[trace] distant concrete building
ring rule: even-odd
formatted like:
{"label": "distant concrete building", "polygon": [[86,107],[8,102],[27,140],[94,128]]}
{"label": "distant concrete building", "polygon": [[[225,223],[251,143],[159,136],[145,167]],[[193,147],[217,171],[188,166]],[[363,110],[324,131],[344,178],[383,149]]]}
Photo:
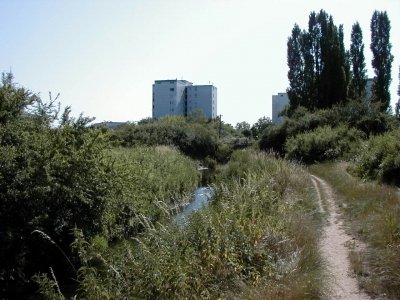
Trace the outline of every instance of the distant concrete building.
{"label": "distant concrete building", "polygon": [[282,123],[284,118],[278,115],[284,110],[287,105],[289,105],[289,99],[287,93],[278,93],[277,95],[273,95],[272,98],[272,123],[275,124]]}
{"label": "distant concrete building", "polygon": [[192,86],[186,86],[187,100],[187,116],[192,112],[197,110],[201,110],[206,117],[213,119],[217,117],[217,88],[212,85],[196,85]]}
{"label": "distant concrete building", "polygon": [[212,85],[194,85],[190,82],[185,80],[176,80],[156,80],[153,85],[152,106],[152,117],[156,119],[169,115],[175,115],[186,116],[190,113],[196,110],[201,110],[207,118],[216,118],[217,114],[217,88]]}
{"label": "distant concrete building", "polygon": [[368,78],[366,83],[365,90],[365,97],[367,101],[371,101],[372,97],[372,88],[373,80],[375,79],[371,78]]}
{"label": "distant concrete building", "polygon": [[186,86],[190,86],[193,84],[185,80],[156,80],[153,86],[153,91],[152,116],[157,119],[163,116],[170,115],[186,115]]}

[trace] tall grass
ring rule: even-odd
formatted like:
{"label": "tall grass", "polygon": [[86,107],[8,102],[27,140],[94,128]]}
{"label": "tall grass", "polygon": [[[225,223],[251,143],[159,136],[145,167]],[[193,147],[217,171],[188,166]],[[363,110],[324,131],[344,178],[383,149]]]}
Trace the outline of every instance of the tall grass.
{"label": "tall grass", "polygon": [[108,234],[111,238],[122,238],[132,236],[143,230],[145,226],[142,220],[146,220],[151,223],[162,222],[169,218],[169,209],[185,201],[199,183],[200,179],[195,162],[179,153],[176,149],[164,146],[152,147],[115,148],[110,151],[110,158],[113,163],[113,167],[118,176],[114,179],[115,201],[108,203],[108,212],[105,216],[108,220],[109,227]]}
{"label": "tall grass", "polygon": [[351,232],[368,245],[358,251],[353,251],[350,258],[353,264],[353,268],[359,276],[363,287],[371,294],[382,295],[394,299],[400,299],[400,195],[397,188],[370,182],[363,182],[349,175],[346,171],[346,163],[329,163],[311,167],[311,171],[325,179],[333,185],[340,197],[341,205]]}
{"label": "tall grass", "polygon": [[[172,223],[156,223],[148,222],[148,217],[143,216],[145,231],[132,239],[111,248],[103,238],[87,240],[77,230],[74,248],[80,255],[83,266],[79,271],[79,283],[78,298],[99,299],[169,299],[202,298],[208,299],[225,298],[293,299],[316,298],[320,296],[321,281],[320,262],[317,245],[318,235],[318,210],[307,174],[299,167],[267,155],[249,151],[241,151],[234,154],[231,161],[221,174],[222,180],[214,186],[215,194],[212,204],[191,216],[188,225],[180,228]],[[51,286],[51,282],[45,281],[46,286]]]}

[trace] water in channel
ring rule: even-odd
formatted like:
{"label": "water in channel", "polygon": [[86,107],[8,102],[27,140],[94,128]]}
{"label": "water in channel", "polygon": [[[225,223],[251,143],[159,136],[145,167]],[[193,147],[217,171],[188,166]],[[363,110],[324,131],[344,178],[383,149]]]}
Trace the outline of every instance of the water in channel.
{"label": "water in channel", "polygon": [[210,187],[200,187],[193,192],[193,196],[194,200],[188,205],[179,213],[175,216],[174,221],[177,225],[182,226],[186,224],[188,219],[191,214],[200,209],[206,206],[207,206],[213,195],[213,189]]}

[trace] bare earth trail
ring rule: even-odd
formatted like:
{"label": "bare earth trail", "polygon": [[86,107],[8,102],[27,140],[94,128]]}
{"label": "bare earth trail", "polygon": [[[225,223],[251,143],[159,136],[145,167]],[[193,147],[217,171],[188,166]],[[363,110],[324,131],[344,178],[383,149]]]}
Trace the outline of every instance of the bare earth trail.
{"label": "bare earth trail", "polygon": [[321,252],[323,258],[327,264],[326,268],[329,282],[329,288],[326,294],[326,299],[371,299],[368,295],[359,290],[356,278],[352,276],[348,255],[349,251],[345,245],[353,239],[344,231],[339,209],[335,201],[335,196],[333,190],[325,181],[318,177],[311,175],[312,181],[318,195],[319,201],[319,206],[322,213],[327,213],[327,221],[320,244]]}

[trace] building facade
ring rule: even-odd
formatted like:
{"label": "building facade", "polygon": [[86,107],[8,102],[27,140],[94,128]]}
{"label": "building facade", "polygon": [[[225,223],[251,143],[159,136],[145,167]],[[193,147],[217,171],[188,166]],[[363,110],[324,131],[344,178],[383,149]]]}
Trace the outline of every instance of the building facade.
{"label": "building facade", "polygon": [[216,118],[217,114],[217,88],[212,85],[194,85],[190,82],[185,80],[176,80],[156,80],[153,85],[152,106],[152,117],[156,119],[169,115],[175,115],[186,116],[192,112],[200,109],[207,118]]}
{"label": "building facade", "polygon": [[192,86],[186,86],[187,98],[187,115],[194,111],[198,110],[202,111],[205,117],[213,119],[217,117],[217,109],[216,111],[217,103],[217,88],[212,85],[196,85]]}
{"label": "building facade", "polygon": [[283,117],[278,115],[284,110],[287,105],[289,105],[289,99],[287,93],[278,93],[277,95],[273,95],[272,98],[272,123],[274,124],[278,124],[283,122]]}

